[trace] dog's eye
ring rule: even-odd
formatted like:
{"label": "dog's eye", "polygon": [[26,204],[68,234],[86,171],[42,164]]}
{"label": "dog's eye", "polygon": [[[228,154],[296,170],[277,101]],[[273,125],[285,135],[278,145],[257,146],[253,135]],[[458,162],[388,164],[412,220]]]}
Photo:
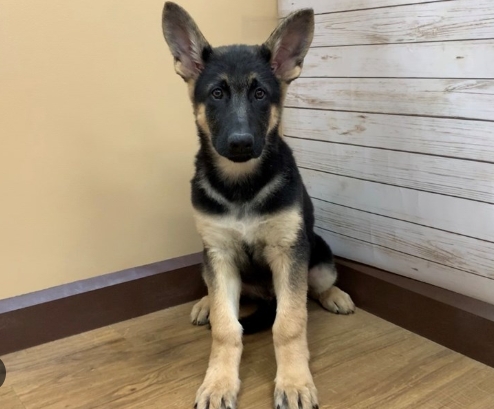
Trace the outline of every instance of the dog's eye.
{"label": "dog's eye", "polygon": [[265,92],[263,89],[259,88],[257,90],[256,88],[255,95],[254,93],[256,99],[260,100],[264,98],[266,93]]}
{"label": "dog's eye", "polygon": [[223,96],[223,92],[220,88],[216,88],[211,92],[212,96],[216,99],[221,99]]}

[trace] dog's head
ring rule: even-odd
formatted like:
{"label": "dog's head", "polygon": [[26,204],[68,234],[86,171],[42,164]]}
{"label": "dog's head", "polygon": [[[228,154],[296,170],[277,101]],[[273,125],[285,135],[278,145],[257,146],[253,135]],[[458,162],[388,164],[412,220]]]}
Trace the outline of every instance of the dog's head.
{"label": "dog's head", "polygon": [[304,58],[312,41],[314,28],[314,15],[312,9],[305,9],[293,13],[283,20],[263,45],[256,46],[236,45],[214,48],[208,43],[191,17],[183,8],[172,2],[166,2],[163,12],[163,32],[175,62],[175,70],[188,84],[197,124],[201,137],[206,139],[218,154],[232,162],[245,162],[260,157],[270,136],[277,137],[283,99],[288,84],[300,75]]}

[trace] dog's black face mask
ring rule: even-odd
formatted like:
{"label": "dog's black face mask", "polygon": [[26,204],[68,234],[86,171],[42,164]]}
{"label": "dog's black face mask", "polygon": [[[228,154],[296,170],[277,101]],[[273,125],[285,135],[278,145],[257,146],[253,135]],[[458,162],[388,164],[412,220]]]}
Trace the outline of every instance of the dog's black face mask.
{"label": "dog's black face mask", "polygon": [[270,51],[262,47],[233,46],[216,49],[212,51],[205,65],[204,69],[196,81],[194,92],[194,102],[198,115],[198,124],[200,128],[211,140],[213,147],[220,155],[229,159],[234,162],[244,162],[261,155],[269,132],[273,131],[278,121],[280,105],[280,85],[272,71],[269,62]]}
{"label": "dog's black face mask", "polygon": [[188,83],[190,96],[193,102],[199,134],[203,140],[209,141],[217,153],[233,162],[245,162],[261,156],[270,135],[278,129],[284,88],[300,74],[304,58],[312,41],[314,25],[313,11],[308,9],[293,13],[280,23],[265,43],[260,46],[249,46],[241,45],[212,48],[206,40],[188,13],[182,7],[170,2],[166,2],[163,14],[163,33],[175,60],[175,71]]}

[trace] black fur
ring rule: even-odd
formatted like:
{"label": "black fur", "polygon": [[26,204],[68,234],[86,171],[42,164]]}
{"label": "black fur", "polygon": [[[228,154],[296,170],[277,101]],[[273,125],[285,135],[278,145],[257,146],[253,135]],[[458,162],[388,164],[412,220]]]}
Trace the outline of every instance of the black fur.
{"label": "black fur", "polygon": [[250,315],[245,317],[241,317],[239,321],[243,328],[243,334],[248,335],[260,332],[266,330],[270,329],[274,322],[276,317],[276,302],[273,298],[272,300],[263,300],[259,301],[257,306],[257,310]]}

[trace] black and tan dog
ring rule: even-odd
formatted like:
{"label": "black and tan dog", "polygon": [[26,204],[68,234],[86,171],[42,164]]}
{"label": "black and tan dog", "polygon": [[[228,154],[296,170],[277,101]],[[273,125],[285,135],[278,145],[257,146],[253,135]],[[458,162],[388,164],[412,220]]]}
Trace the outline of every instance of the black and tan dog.
{"label": "black and tan dog", "polygon": [[[235,409],[240,385],[239,366],[242,350],[242,334],[256,325],[256,317],[261,318],[260,325],[273,324],[272,328],[277,365],[274,406],[279,409],[310,409],[318,407],[317,394],[309,367],[309,354],[307,340],[307,294],[319,301],[329,311],[346,314],[354,311],[354,305],[349,296],[334,285],[337,276],[330,247],[313,231],[314,220],[312,203],[303,184],[290,148],[281,137],[279,130],[283,101],[288,84],[299,76],[305,55],[312,41],[314,26],[313,10],[300,10],[287,17],[262,46],[236,45],[214,48],[208,43],[188,13],[177,4],[166,2],[163,14],[163,32],[175,61],[175,71],[187,82],[196,120],[200,144],[195,163],[195,175],[192,181],[192,199],[197,227],[204,245],[203,276],[209,292],[192,310],[192,321],[198,324],[212,323],[212,346],[208,370],[196,397],[196,408],[201,409]],[[262,299],[265,309],[239,322],[239,301],[242,293]]]}

